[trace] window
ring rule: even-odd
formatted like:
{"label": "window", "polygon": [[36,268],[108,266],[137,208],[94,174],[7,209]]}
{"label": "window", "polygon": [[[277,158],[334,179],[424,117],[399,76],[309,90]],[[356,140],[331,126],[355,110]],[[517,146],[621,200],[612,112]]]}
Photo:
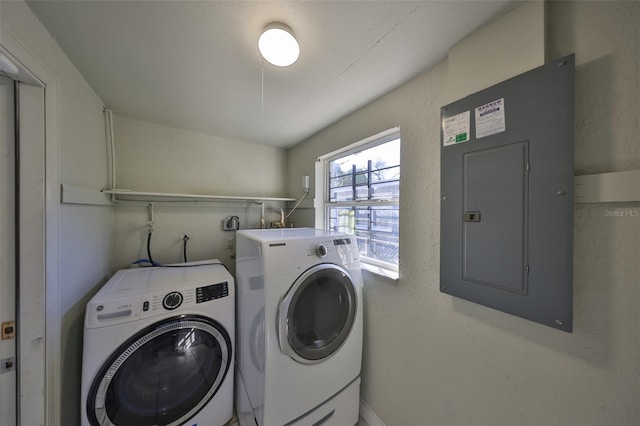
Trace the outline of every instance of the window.
{"label": "window", "polygon": [[363,265],[367,269],[397,278],[399,247],[399,223],[400,133],[396,128],[322,157],[318,160],[324,185],[324,208],[322,214],[318,216],[316,224],[328,229],[354,235],[358,245]]}

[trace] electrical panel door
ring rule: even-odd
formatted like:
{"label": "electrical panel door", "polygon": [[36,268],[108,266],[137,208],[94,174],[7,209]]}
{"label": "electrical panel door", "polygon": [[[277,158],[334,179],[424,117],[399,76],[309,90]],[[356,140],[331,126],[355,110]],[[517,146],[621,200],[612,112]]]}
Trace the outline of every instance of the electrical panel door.
{"label": "electrical panel door", "polygon": [[466,153],[463,157],[463,221],[463,279],[469,282],[523,294],[527,293],[527,232],[528,226],[526,212],[528,198],[526,165],[528,161],[527,150],[528,142],[519,142],[494,148]]}
{"label": "electrical panel door", "polygon": [[455,102],[442,108],[441,163],[441,291],[471,301],[566,331],[572,331],[572,276],[574,76],[574,56],[570,55]]}

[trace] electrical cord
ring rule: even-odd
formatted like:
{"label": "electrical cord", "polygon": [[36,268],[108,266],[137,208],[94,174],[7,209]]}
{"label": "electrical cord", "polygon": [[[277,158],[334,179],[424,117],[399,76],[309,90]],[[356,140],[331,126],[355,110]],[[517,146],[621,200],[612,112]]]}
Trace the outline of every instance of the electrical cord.
{"label": "electrical cord", "polygon": [[135,261],[132,264],[136,265],[144,263],[149,263],[153,266],[154,266],[152,262],[148,259],[139,259]]}
{"label": "electrical cord", "polygon": [[187,263],[187,241],[190,239],[187,234],[184,234],[183,239],[183,255],[184,263]]}
{"label": "electrical cord", "polygon": [[310,190],[306,189],[300,198],[289,213],[283,218],[286,219],[294,212],[301,202],[305,199],[309,192],[309,191]]}
{"label": "electrical cord", "polygon": [[150,263],[153,267],[172,268],[177,268],[194,267],[212,265],[219,265],[224,267],[227,271],[227,272],[231,273],[229,269],[225,264],[221,262],[201,263],[197,263],[188,265],[184,264],[177,264],[165,265],[155,262],[152,263],[149,259],[139,259],[133,262],[133,264],[136,265],[144,263]]}
{"label": "electrical cord", "polygon": [[147,250],[148,260],[152,265],[156,265],[151,255],[151,249],[150,247],[151,243],[152,229],[150,228],[148,233],[147,242]]}
{"label": "electrical cord", "polygon": [[[177,268],[192,267],[207,265],[222,265],[230,274],[230,271],[228,267],[220,261],[208,263],[196,263],[189,265],[184,264],[164,265],[154,261],[151,255],[151,236],[154,229],[150,228],[148,233],[147,240],[147,251],[148,259],[139,259],[133,262],[134,265],[136,265],[144,263],[148,263],[152,266],[169,268],[173,267]],[[187,242],[190,238],[185,233],[183,239],[184,244],[183,247],[183,251],[184,263],[187,263]]]}
{"label": "electrical cord", "polygon": [[240,218],[237,216],[232,216],[225,219],[224,225],[225,229],[223,230],[228,231],[232,229],[236,231],[241,228],[240,227]]}

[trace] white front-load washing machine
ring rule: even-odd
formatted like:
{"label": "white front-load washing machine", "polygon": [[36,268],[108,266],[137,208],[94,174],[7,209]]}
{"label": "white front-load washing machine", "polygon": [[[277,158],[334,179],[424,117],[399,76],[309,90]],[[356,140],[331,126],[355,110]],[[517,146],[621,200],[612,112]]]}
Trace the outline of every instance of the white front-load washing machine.
{"label": "white front-load washing machine", "polygon": [[236,375],[236,409],[241,425],[275,426],[290,425],[354,425],[358,422],[359,394],[363,334],[362,283],[359,255],[354,236],[307,228],[239,231],[236,236],[237,320],[238,368]]}
{"label": "white front-load washing machine", "polygon": [[208,261],[161,267],[119,270],[87,304],[84,328],[81,419],[83,425],[178,425],[221,426],[232,418],[234,376],[233,359],[235,347],[235,298],[234,279],[219,261]]}

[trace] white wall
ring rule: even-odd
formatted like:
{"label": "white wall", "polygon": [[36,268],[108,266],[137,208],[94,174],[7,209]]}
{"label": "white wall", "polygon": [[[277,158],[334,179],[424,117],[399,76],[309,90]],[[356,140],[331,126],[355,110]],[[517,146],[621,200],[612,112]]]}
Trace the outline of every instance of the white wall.
{"label": "white wall", "polygon": [[[497,19],[480,28],[459,42],[449,50],[447,57],[447,103],[454,101],[544,64],[545,60],[545,1],[529,1],[524,2]],[[510,34],[506,38],[503,34]]]}
{"label": "white wall", "polygon": [[[399,124],[402,131],[402,149],[400,282],[396,285],[365,274],[365,337],[361,399],[388,425],[488,425],[507,424],[550,425],[639,424],[639,290],[640,218],[632,216],[620,217],[606,215],[607,211],[625,208],[640,211],[640,203],[576,205],[574,233],[574,332],[569,334],[439,293],[439,191],[440,181],[439,108],[448,102],[447,88],[454,77],[446,59],[422,75],[335,124],[289,151],[289,187],[297,189],[300,174],[312,174],[315,157]],[[546,52],[550,58],[576,52],[576,172],[583,173],[640,169],[638,122],[640,114],[638,103],[640,42],[637,24],[640,20],[640,2],[551,2],[547,4]],[[499,67],[518,57],[506,48],[486,66]],[[518,27],[508,25],[496,36],[504,40],[517,36]]]}
{"label": "white wall", "polygon": [[[281,152],[268,152],[268,170],[256,185],[257,162],[241,168],[258,155],[255,146],[244,146],[227,161],[218,162],[230,142],[116,117],[118,152],[132,157],[119,160],[118,185],[129,189],[252,195],[259,189],[269,196],[299,195],[301,175],[312,175],[315,157],[398,124],[403,138],[401,280],[397,286],[366,275],[365,307],[366,323],[362,398],[389,425],[449,424],[639,424],[638,342],[640,222],[636,217],[609,217],[604,212],[620,208],[640,209],[638,204],[577,205],[575,220],[575,333],[566,334],[439,293],[439,109],[446,101],[445,89],[451,80],[446,60],[422,75],[289,151],[287,160]],[[582,173],[640,169],[638,146],[639,34],[640,4],[633,2],[553,2],[548,5],[547,52],[550,59],[575,50],[577,63],[576,94],[576,171]],[[110,207],[61,205],[59,213],[59,291],[57,308],[61,313],[60,424],[78,423],[82,316],[86,300],[113,270],[144,254],[146,209],[138,207],[115,207],[112,228]],[[22,1],[0,2],[1,22],[59,80],[60,182],[97,190],[107,185],[102,103]],[[237,213],[243,223],[258,223],[255,206],[217,205],[213,207],[160,207],[156,212],[158,260],[167,262],[179,259],[179,236],[189,233],[193,258],[224,257],[227,237],[220,230],[220,218]],[[168,148],[165,132],[185,145]],[[501,61],[510,61],[512,52],[505,50]],[[282,178],[289,175],[287,194]],[[276,220],[278,212],[272,211],[268,220]]]}
{"label": "white wall", "polygon": [[[58,294],[52,298],[57,300],[57,306],[48,309],[55,309],[60,313],[61,325],[59,330],[61,350],[57,374],[60,379],[59,390],[54,396],[60,399],[60,418],[55,420],[62,424],[75,424],[79,423],[82,334],[84,307],[93,290],[97,289],[109,274],[111,210],[107,207],[59,205],[59,223],[46,225],[58,228]],[[58,81],[59,177],[60,182],[97,190],[102,189],[107,182],[106,154],[102,102],[23,1],[2,1],[0,5],[2,27],[10,32]]]}
{"label": "white wall", "polygon": [[[283,149],[247,143],[114,116],[117,187],[139,191],[183,193],[211,195],[285,197],[286,154]],[[234,264],[229,246],[234,243],[234,232],[222,232],[221,222],[226,216],[239,216],[241,229],[260,227],[261,205],[251,202],[215,202],[198,205],[186,203],[156,203],[154,209],[154,229],[152,241],[152,259],[161,263],[182,261],[182,237],[186,233],[190,238],[187,244],[189,260],[218,258],[233,270]],[[113,269],[124,268],[137,259],[147,258],[146,247],[148,212],[147,206],[120,205],[114,208],[113,237]],[[265,206],[266,222],[277,221],[282,203],[268,202]]]}

